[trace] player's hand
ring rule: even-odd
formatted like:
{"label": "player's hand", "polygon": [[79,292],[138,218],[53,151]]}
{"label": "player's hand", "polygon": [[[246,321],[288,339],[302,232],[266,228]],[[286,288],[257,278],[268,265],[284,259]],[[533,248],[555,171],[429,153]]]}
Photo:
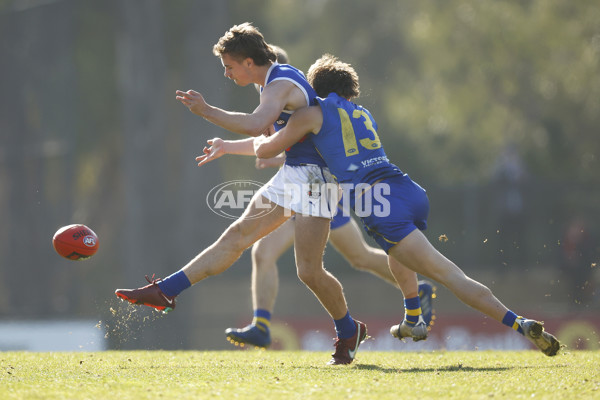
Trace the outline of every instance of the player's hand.
{"label": "player's hand", "polygon": [[208,105],[203,97],[200,93],[193,90],[189,90],[185,92],[177,89],[176,94],[176,99],[180,101],[184,105],[192,112],[200,116],[204,116]]}
{"label": "player's hand", "polygon": [[219,158],[225,154],[227,154],[225,150],[224,141],[218,137],[213,139],[207,140],[207,144],[211,147],[203,147],[203,155],[196,157],[196,161],[198,162],[198,167],[203,165]]}

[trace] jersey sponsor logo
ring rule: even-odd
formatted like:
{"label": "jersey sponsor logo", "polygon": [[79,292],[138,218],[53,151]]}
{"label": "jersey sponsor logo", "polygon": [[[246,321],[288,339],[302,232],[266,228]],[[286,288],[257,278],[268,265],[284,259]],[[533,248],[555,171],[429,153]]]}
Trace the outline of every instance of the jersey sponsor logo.
{"label": "jersey sponsor logo", "polygon": [[376,157],[369,159],[361,161],[362,166],[365,167],[369,167],[383,163],[389,163],[389,159],[385,156],[378,156],[380,157]]}

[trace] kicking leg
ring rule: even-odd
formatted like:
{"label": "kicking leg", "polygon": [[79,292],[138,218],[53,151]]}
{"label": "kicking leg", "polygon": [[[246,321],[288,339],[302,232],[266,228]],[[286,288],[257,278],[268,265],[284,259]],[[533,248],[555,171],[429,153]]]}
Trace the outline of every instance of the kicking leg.
{"label": "kicking leg", "polygon": [[272,203],[273,211],[259,218],[253,218],[257,215],[264,213],[265,198],[261,198],[261,208],[257,207],[257,194],[240,218],[228,227],[219,239],[193,259],[181,269],[163,280],[149,280],[150,284],[139,289],[117,289],[115,294],[122,299],[135,304],[140,304],[155,308],[166,312],[175,308],[175,297],[182,291],[194,284],[210,276],[220,274],[231,266],[249,246],[278,227],[288,218],[285,214],[283,208]]}
{"label": "kicking leg", "polygon": [[255,196],[242,216],[230,226],[226,230],[217,241],[202,252],[182,268],[192,285],[210,276],[217,275],[225,271],[239,258],[244,251],[258,240],[274,230],[287,220],[282,207],[269,202],[265,198],[260,199],[263,204],[270,203],[274,210],[258,218],[256,216],[264,213],[264,206],[257,207],[257,201]]}

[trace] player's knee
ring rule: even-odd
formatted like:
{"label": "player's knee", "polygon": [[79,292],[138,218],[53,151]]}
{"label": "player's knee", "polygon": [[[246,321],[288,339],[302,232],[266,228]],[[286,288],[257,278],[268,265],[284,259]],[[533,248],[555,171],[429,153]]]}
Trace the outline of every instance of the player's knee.
{"label": "player's knee", "polygon": [[302,268],[298,268],[297,273],[298,278],[308,287],[312,287],[316,284],[318,279],[319,279],[317,274],[312,269]]}
{"label": "player's knee", "polygon": [[356,257],[353,257],[348,260],[352,268],[353,268],[360,271],[370,271],[372,268],[372,260],[370,260],[364,257],[360,256]]}
{"label": "player's knee", "polygon": [[240,223],[236,222],[229,227],[219,239],[220,245],[226,246],[234,250],[244,250],[248,248],[253,243],[248,236],[244,232],[243,228]]}
{"label": "player's knee", "polygon": [[276,265],[277,258],[274,253],[264,246],[262,246],[260,241],[253,245],[251,252],[252,260],[254,266],[259,269],[266,269],[272,266]]}
{"label": "player's knee", "polygon": [[271,253],[272,255],[272,251],[265,245],[263,240],[262,239],[258,241],[252,246],[251,252],[252,258],[255,261],[264,261],[272,258]]}
{"label": "player's knee", "polygon": [[258,241],[252,246],[251,251],[251,255],[253,262],[259,261],[262,257],[261,252],[263,251],[260,247],[260,241]]}

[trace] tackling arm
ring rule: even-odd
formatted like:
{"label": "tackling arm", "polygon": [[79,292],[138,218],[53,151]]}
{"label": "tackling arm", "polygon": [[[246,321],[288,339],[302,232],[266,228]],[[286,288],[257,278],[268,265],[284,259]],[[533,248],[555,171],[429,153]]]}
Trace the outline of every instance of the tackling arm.
{"label": "tackling arm", "polygon": [[254,142],[254,149],[258,158],[269,158],[274,157],[297,142],[308,133],[318,133],[321,127],[323,118],[320,106],[312,106],[298,110],[292,114],[286,126],[271,136],[258,138]]}

